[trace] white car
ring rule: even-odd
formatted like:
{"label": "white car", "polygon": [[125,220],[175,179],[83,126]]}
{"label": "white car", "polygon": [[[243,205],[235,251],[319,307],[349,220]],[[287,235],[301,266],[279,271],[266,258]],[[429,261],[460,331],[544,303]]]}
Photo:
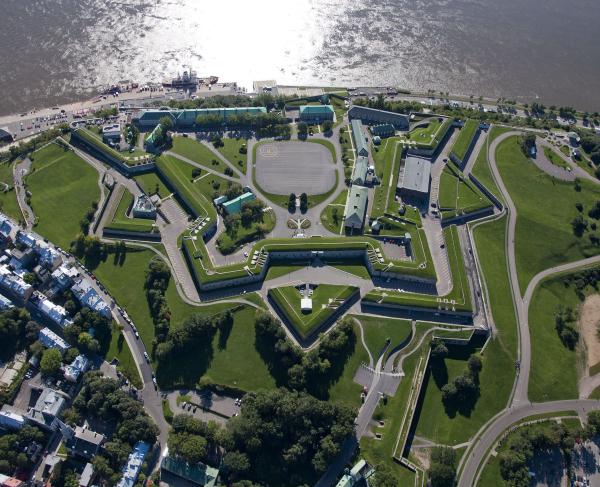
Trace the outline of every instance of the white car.
{"label": "white car", "polygon": [[149,363],[150,361],[149,357],[147,353],[148,352],[144,352],[144,356],[147,362]]}

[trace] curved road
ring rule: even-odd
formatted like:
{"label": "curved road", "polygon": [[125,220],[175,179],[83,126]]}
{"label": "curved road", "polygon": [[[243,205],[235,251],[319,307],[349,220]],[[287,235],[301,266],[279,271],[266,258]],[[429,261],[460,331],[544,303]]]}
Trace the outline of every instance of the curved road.
{"label": "curved road", "polygon": [[528,399],[528,388],[531,365],[531,347],[528,320],[528,312],[530,301],[537,286],[543,279],[557,273],[573,270],[591,264],[600,262],[600,255],[574,262],[564,264],[547,269],[537,274],[528,285],[524,296],[521,295],[518,279],[515,252],[515,232],[517,217],[517,210],[503,181],[497,166],[496,155],[497,146],[510,137],[522,133],[518,131],[510,131],[496,138],[488,148],[488,158],[493,177],[505,200],[508,214],[508,229],[506,243],[510,285],[516,309],[519,329],[519,355],[520,365],[510,407],[490,420],[480,429],[472,443],[461,460],[462,472],[458,483],[459,487],[473,487],[478,479],[478,469],[486,459],[490,449],[495,443],[502,432],[516,422],[530,415],[575,410],[583,414],[592,409],[600,409],[600,401],[580,399],[531,404]]}

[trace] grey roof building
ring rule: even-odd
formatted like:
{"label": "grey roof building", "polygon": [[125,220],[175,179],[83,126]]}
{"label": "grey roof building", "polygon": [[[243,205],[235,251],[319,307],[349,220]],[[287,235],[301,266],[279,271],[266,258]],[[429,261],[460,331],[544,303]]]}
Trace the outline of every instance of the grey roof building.
{"label": "grey roof building", "polygon": [[360,185],[364,185],[366,181],[369,163],[368,158],[363,156],[358,156],[355,162],[351,178],[352,184]]}
{"label": "grey roof building", "polygon": [[25,282],[24,280],[10,271],[7,266],[0,266],[0,288],[11,298],[15,298],[22,302],[26,301],[33,294],[33,287]]}
{"label": "grey roof building", "polygon": [[56,348],[62,353],[66,352],[70,347],[69,343],[68,343],[51,330],[45,326],[38,334],[38,338],[43,345],[48,348]]}
{"label": "grey roof building", "polygon": [[91,282],[87,279],[83,278],[72,287],[71,290],[76,298],[82,306],[85,306],[109,319],[111,315],[111,310],[109,305],[101,298],[93,287]]}
{"label": "grey roof building", "polygon": [[134,218],[155,219],[157,212],[156,208],[149,197],[145,194],[140,194],[142,195],[136,197],[132,209],[132,214]]}
{"label": "grey roof building", "polygon": [[354,184],[349,190],[344,213],[344,226],[353,229],[362,229],[364,222],[368,199],[368,188]]}
{"label": "grey roof building", "polygon": [[353,137],[357,156],[368,156],[368,147],[366,139],[364,135],[363,128],[362,124],[360,120],[352,120],[351,124],[352,132]]}
{"label": "grey roof building", "polygon": [[61,430],[64,438],[66,447],[75,455],[85,458],[91,458],[96,455],[105,439],[105,436],[85,427],[76,426],[74,430],[72,428],[65,425]]}
{"label": "grey roof building", "polygon": [[403,130],[408,130],[410,118],[408,115],[365,107],[356,105],[354,105],[348,110],[348,115],[351,120],[357,119],[367,124],[392,124],[396,129]]}
{"label": "grey roof building", "polygon": [[44,388],[41,393],[34,406],[26,413],[26,419],[35,424],[47,429],[56,430],[57,426],[56,418],[62,410],[65,404],[65,398],[56,391],[48,388]]}
{"label": "grey roof building", "polygon": [[403,169],[401,167],[401,174],[398,180],[398,189],[401,194],[411,195],[421,197],[426,196],[429,192],[431,169],[431,163],[429,160],[413,156],[406,157]]}

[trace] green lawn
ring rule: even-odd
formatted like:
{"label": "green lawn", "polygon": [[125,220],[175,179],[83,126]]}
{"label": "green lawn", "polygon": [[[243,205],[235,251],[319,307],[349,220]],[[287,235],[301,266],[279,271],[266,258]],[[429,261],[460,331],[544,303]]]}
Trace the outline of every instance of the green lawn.
{"label": "green lawn", "polygon": [[364,263],[364,262],[357,261],[356,263],[338,263],[327,261],[327,264],[340,270],[347,272],[363,279],[370,279],[370,275]]}
{"label": "green lawn", "polygon": [[563,159],[562,157],[557,154],[554,150],[544,145],[543,150],[545,155],[548,160],[553,164],[564,169],[569,169],[570,167]]}
{"label": "green lawn", "polygon": [[564,399],[574,399],[578,397],[578,352],[570,350],[563,345],[555,328],[555,313],[559,305],[569,306],[576,309],[580,303],[572,287],[565,287],[560,276],[543,282],[534,292],[529,309],[529,325],[531,344],[531,368],[529,382],[529,400],[537,402]]}
{"label": "green lawn", "polygon": [[188,137],[173,137],[173,146],[171,150],[173,153],[178,154],[203,166],[219,173],[224,174],[225,170],[228,166],[206,146],[200,142]]}
{"label": "green lawn", "polygon": [[468,119],[460,130],[458,137],[456,139],[451,151],[458,159],[460,161],[464,163],[464,159],[476,133],[480,124],[479,120]]}
{"label": "green lawn", "polygon": [[359,319],[363,326],[365,342],[371,353],[375,362],[389,337],[390,339],[390,346],[387,351],[388,354],[395,347],[405,342],[410,336],[412,332],[411,327],[411,322],[408,320],[380,317],[364,316],[354,316]]}
{"label": "green lawn", "polygon": [[443,218],[451,218],[458,215],[466,214],[481,210],[492,206],[492,202],[460,171],[452,165],[446,165],[441,175],[439,197],[439,207],[442,212]]}
{"label": "green lawn", "polygon": [[139,373],[131,352],[124,338],[120,339],[121,333],[113,331],[111,338],[110,346],[105,358],[109,363],[114,359],[118,360],[117,370],[121,372],[136,388],[142,388],[143,386]]}
{"label": "green lawn", "polygon": [[223,138],[222,140],[224,145],[217,149],[223,156],[227,160],[235,167],[245,174],[247,169],[247,153],[240,153],[240,149],[243,147],[247,147],[247,140],[242,138],[237,139],[235,138]]}
{"label": "green lawn", "polygon": [[0,182],[7,184],[9,188],[4,192],[4,188],[0,188],[0,211],[13,219],[17,222],[21,221],[23,218],[16,196],[16,190],[14,189],[13,174],[13,167],[14,163],[8,162],[0,164]]}
{"label": "green lawn", "polygon": [[148,173],[136,176],[134,178],[140,185],[145,193],[149,195],[158,194],[162,198],[167,197],[171,192],[165,185],[155,172],[150,172],[152,173]]}
{"label": "green lawn", "polygon": [[580,181],[581,192],[575,191],[575,184],[571,182],[558,181],[538,169],[521,151],[517,137],[511,137],[499,145],[497,152],[497,162],[504,182],[516,206],[518,215],[516,229],[516,260],[522,294],[533,276],[543,270],[560,264],[585,258],[600,253],[600,246],[591,242],[589,236],[593,234],[600,239],[600,231],[588,231],[580,238],[574,235],[570,222],[579,213],[575,206],[578,201],[583,204],[585,217],[587,212],[600,198],[600,187],[585,180]]}
{"label": "green lawn", "polygon": [[36,216],[39,220],[35,230],[54,243],[65,249],[69,249],[71,243],[80,231],[80,222],[94,201],[99,203],[100,195],[97,171],[71,151],[67,151],[55,144],[51,144],[35,152],[32,156],[34,160],[31,173],[26,177],[27,188],[31,193],[31,206]]}
{"label": "green lawn", "polygon": [[348,190],[344,190],[323,210],[320,216],[321,221],[324,227],[333,233],[337,234],[341,234],[342,230],[344,212],[346,199],[348,194]]}
{"label": "green lawn", "polygon": [[375,164],[375,172],[381,183],[375,190],[371,214],[371,218],[376,218],[383,215],[387,209],[388,201],[388,195],[395,196],[396,187],[392,185],[393,179],[398,175],[394,173],[394,169],[401,156],[401,149],[397,143],[400,138],[392,137],[387,139],[379,146],[378,150],[373,150],[372,153]]}
{"label": "green lawn", "polygon": [[561,145],[560,147],[560,151],[566,156],[569,157],[571,156],[571,152],[569,147],[565,145]]}
{"label": "green lawn", "polygon": [[324,284],[319,284],[313,289],[312,300],[312,310],[308,312],[304,312],[300,310],[301,298],[300,290],[293,286],[289,286],[269,289],[269,295],[277,304],[280,310],[301,336],[307,337],[316,329],[335,313],[336,309],[344,304],[345,301],[358,291],[356,287]]}

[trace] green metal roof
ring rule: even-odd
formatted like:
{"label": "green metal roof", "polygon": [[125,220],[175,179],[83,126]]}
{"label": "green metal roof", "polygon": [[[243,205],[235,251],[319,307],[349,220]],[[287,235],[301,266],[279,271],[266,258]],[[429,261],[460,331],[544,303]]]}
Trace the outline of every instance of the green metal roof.
{"label": "green metal roof", "polygon": [[368,148],[365,136],[364,135],[362,127],[363,127],[360,120],[352,120],[351,125],[355,146],[356,152],[359,155],[368,155]]}
{"label": "green metal roof", "polygon": [[148,124],[157,121],[166,116],[171,117],[175,125],[188,124],[193,124],[198,116],[215,115],[219,115],[225,119],[231,115],[238,115],[245,113],[255,115],[268,112],[265,107],[227,107],[223,108],[190,109],[178,110],[147,110],[142,112],[139,117],[139,123]]}
{"label": "green metal roof", "polygon": [[357,182],[360,184],[365,182],[367,176],[368,166],[368,158],[363,156],[358,156],[355,161],[354,168],[352,174],[352,181],[356,183]]}
{"label": "green metal roof", "polygon": [[252,201],[256,198],[254,194],[250,192],[247,192],[234,199],[227,202],[223,203],[223,208],[230,214],[235,214],[241,212],[243,204]]}
{"label": "green metal roof", "polygon": [[190,465],[182,459],[178,457],[167,456],[162,459],[161,468],[184,479],[202,486],[210,487],[214,487],[219,471],[220,470],[204,464],[200,462],[196,465]]}
{"label": "green metal roof", "polygon": [[368,198],[368,189],[365,187],[357,185],[353,185],[349,190],[344,213],[346,223],[351,222],[357,225],[362,225],[364,219]]}
{"label": "green metal roof", "polygon": [[335,111],[331,105],[304,105],[300,107],[300,115],[308,115],[312,116],[321,115],[332,115]]}
{"label": "green metal roof", "polygon": [[162,126],[161,124],[157,124],[155,128],[153,129],[151,133],[150,132],[144,141],[148,144],[155,144],[156,138],[158,135],[162,134]]}
{"label": "green metal roof", "polygon": [[393,134],[395,133],[395,129],[393,125],[389,124],[379,124],[381,125],[376,125],[371,127],[371,131],[373,135],[388,135]]}

